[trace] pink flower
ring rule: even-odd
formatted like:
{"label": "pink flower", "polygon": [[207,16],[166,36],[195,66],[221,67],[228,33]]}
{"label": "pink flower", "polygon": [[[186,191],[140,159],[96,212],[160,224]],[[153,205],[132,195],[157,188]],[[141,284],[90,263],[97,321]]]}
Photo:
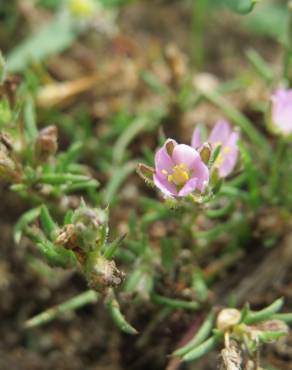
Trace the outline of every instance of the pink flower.
{"label": "pink flower", "polygon": [[288,90],[283,89],[279,89],[271,96],[272,104],[272,120],[273,128],[284,135],[288,135],[292,134],[292,89]]}
{"label": "pink flower", "polygon": [[198,189],[202,193],[205,189],[209,180],[209,171],[207,167],[202,161],[198,152],[190,146],[183,144],[177,144],[174,140],[168,139],[165,143],[163,147],[158,150],[155,156],[155,172],[153,176],[155,185],[160,189],[165,196],[170,197],[183,197]]}
{"label": "pink flower", "polygon": [[[239,138],[239,133],[231,130],[229,123],[223,120],[217,122],[215,126],[211,132],[207,141],[212,146],[212,150],[215,150],[217,146],[221,146],[220,154],[218,156],[214,164],[214,166],[218,168],[219,175],[222,179],[227,176],[231,173],[235,166],[237,161],[238,155],[238,149],[237,142]],[[198,126],[193,132],[192,141],[192,147],[197,149],[202,146],[201,131]]]}

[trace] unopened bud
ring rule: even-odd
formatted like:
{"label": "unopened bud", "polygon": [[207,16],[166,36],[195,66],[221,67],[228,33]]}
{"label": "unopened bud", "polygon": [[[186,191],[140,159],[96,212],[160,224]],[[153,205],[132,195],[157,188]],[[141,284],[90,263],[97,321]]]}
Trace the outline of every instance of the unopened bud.
{"label": "unopened bud", "polygon": [[241,314],[239,310],[235,309],[222,309],[224,310],[220,311],[217,317],[216,325],[219,330],[225,331],[231,328],[239,323],[241,318]]}
{"label": "unopened bud", "polygon": [[79,247],[86,253],[90,251],[96,250],[102,246],[105,242],[107,237],[108,231],[108,216],[107,211],[102,209],[96,208],[91,208],[83,204],[74,213],[72,217],[72,223],[74,224],[75,228],[78,238]]}
{"label": "unopened bud", "polygon": [[175,142],[172,140],[168,140],[165,145],[166,149],[167,152],[170,157],[172,156],[175,146]]}
{"label": "unopened bud", "polygon": [[155,172],[153,168],[147,165],[140,163],[137,166],[137,172],[140,177],[149,185],[152,185],[153,181],[153,176]]}
{"label": "unopened bud", "polygon": [[45,128],[40,131],[37,138],[35,146],[36,152],[38,159],[42,161],[46,161],[49,157],[55,154],[58,148],[58,134],[57,127],[53,125]]}
{"label": "unopened bud", "polygon": [[199,153],[202,160],[205,164],[208,164],[211,154],[212,150],[211,145],[209,143],[205,143],[198,149]]}

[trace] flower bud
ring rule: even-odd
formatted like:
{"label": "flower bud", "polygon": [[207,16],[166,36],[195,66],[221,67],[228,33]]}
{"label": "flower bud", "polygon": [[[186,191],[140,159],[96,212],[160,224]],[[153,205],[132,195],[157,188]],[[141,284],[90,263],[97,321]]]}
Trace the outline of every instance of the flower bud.
{"label": "flower bud", "polygon": [[108,216],[107,211],[102,209],[96,208],[90,208],[83,204],[74,212],[72,218],[72,222],[74,225],[77,234],[78,246],[86,253],[91,251],[95,251],[101,247],[105,242],[107,237],[108,231]]}
{"label": "flower bud", "polygon": [[52,125],[45,128],[40,131],[36,140],[35,148],[37,157],[41,161],[45,161],[51,156],[55,154],[58,148],[58,134],[57,127],[53,125]]}
{"label": "flower bud", "polygon": [[137,166],[137,172],[140,177],[149,185],[153,185],[153,176],[155,172],[153,168],[149,166],[142,163],[139,163]]}
{"label": "flower bud", "polygon": [[199,149],[198,151],[202,160],[205,164],[208,164],[209,160],[211,155],[212,149],[211,145],[208,143],[204,143]]}
{"label": "flower bud", "polygon": [[231,328],[239,323],[241,318],[241,315],[240,311],[236,309],[228,308],[229,309],[224,309],[220,311],[217,317],[216,325],[219,330],[225,331]]}

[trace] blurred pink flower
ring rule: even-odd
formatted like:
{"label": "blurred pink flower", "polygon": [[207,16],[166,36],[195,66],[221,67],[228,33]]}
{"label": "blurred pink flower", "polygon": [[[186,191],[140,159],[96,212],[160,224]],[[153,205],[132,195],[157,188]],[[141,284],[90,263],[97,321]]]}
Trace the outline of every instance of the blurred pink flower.
{"label": "blurred pink flower", "polygon": [[201,192],[203,192],[209,181],[209,171],[207,167],[202,161],[198,152],[190,146],[183,144],[178,144],[173,140],[169,139],[165,142],[164,146],[157,151],[155,157],[155,172],[153,177],[155,185],[160,189],[165,196],[170,197],[184,197],[197,189]]}
{"label": "blurred pink flower", "polygon": [[[207,142],[211,144],[213,152],[219,144],[221,147],[220,153],[215,161],[214,166],[218,168],[219,175],[222,179],[227,176],[231,173],[235,166],[237,161],[238,155],[238,148],[237,144],[239,137],[239,133],[231,129],[230,125],[227,121],[221,120],[216,123],[216,124],[209,136]],[[201,137],[201,131],[199,127],[196,127],[193,133],[192,140],[192,148],[199,149],[203,144]]]}
{"label": "blurred pink flower", "polygon": [[288,90],[283,89],[279,89],[271,96],[272,104],[272,120],[273,128],[284,135],[288,135],[292,134],[292,89]]}

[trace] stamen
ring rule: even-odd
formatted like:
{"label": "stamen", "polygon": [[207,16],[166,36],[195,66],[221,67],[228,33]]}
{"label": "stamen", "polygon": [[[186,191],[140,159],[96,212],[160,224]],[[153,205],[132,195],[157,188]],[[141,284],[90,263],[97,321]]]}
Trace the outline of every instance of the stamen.
{"label": "stamen", "polygon": [[190,177],[189,175],[189,171],[186,165],[187,164],[182,163],[173,167],[173,171],[171,175],[168,175],[168,181],[173,183],[178,186],[184,186],[187,181],[188,181]]}

